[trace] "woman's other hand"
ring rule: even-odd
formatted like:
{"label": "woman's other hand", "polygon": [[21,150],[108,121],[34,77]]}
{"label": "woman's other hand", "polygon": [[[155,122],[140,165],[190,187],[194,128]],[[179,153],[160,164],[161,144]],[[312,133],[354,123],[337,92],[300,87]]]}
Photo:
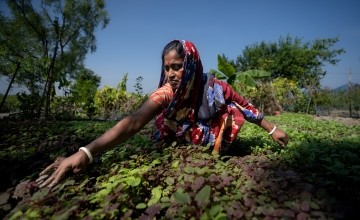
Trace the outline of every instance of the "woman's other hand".
{"label": "woman's other hand", "polygon": [[36,180],[36,182],[39,186],[41,188],[45,187],[49,187],[51,188],[53,187],[61,181],[66,175],[68,173],[71,171],[74,173],[77,173],[85,169],[87,165],[90,161],[85,152],[81,151],[78,151],[78,152],[66,158],[64,157],[60,157],[55,160],[55,162],[50,165],[39,174],[40,177]]}
{"label": "woman's other hand", "polygon": [[271,135],[274,141],[278,143],[279,145],[283,147],[287,145],[288,141],[288,138],[286,133],[282,130],[280,128],[276,128],[274,132]]}

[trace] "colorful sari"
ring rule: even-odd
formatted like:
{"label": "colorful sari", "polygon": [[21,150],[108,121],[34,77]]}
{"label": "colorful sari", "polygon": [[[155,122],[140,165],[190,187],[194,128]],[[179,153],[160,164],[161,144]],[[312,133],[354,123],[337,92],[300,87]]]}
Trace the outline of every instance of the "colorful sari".
{"label": "colorful sari", "polygon": [[[184,61],[184,75],[178,88],[172,95],[173,96],[160,115],[155,118],[155,128],[152,135],[153,140],[160,141],[184,139],[194,144],[201,145],[209,145],[213,147],[215,151],[219,152],[222,143],[232,143],[236,138],[243,124],[245,119],[251,122],[259,122],[264,116],[255,108],[238,94],[226,83],[217,79],[212,75],[203,73],[203,69],[199,54],[194,44],[188,41],[182,41],[186,54]],[[154,100],[166,90],[165,74],[162,70],[158,90],[153,93],[150,97]]]}

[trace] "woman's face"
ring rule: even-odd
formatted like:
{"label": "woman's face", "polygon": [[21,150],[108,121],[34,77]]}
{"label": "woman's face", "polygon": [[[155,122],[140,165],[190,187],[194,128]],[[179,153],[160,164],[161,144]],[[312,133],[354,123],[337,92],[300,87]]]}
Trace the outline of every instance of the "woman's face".
{"label": "woman's face", "polygon": [[168,82],[174,91],[175,90],[176,90],[180,84],[182,78],[184,73],[183,63],[183,59],[179,58],[175,50],[170,50],[164,57],[164,67],[163,67],[165,72],[166,82]]}

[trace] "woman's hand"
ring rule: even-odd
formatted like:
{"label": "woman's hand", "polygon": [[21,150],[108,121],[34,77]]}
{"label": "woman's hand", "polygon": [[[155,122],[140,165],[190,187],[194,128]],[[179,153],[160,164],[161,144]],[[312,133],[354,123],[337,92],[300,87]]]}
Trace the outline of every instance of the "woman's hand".
{"label": "woman's hand", "polygon": [[286,133],[279,128],[276,128],[274,132],[271,135],[274,141],[278,143],[279,145],[283,147],[287,145],[288,141],[288,138]]}
{"label": "woman's hand", "polygon": [[77,173],[85,169],[87,165],[89,162],[89,160],[87,156],[84,151],[80,151],[66,158],[64,157],[60,157],[55,160],[55,162],[50,165],[39,174],[40,176],[36,181],[40,188],[46,187],[50,187],[51,188],[57,184],[65,177],[68,172],[72,171],[73,173]]}

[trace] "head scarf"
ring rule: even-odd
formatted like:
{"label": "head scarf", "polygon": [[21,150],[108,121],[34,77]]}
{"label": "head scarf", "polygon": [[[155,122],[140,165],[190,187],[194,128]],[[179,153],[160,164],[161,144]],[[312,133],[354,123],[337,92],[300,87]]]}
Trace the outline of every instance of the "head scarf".
{"label": "head scarf", "polygon": [[[185,56],[183,64],[184,70],[184,74],[179,86],[175,92],[174,96],[165,112],[165,118],[179,122],[185,122],[183,121],[194,122],[196,119],[196,110],[198,103],[198,98],[203,88],[202,84],[203,80],[203,67],[201,61],[200,56],[197,49],[193,43],[189,41],[182,40],[181,42],[183,45],[185,53]],[[162,68],[159,86],[160,88],[165,82],[165,72]]]}

